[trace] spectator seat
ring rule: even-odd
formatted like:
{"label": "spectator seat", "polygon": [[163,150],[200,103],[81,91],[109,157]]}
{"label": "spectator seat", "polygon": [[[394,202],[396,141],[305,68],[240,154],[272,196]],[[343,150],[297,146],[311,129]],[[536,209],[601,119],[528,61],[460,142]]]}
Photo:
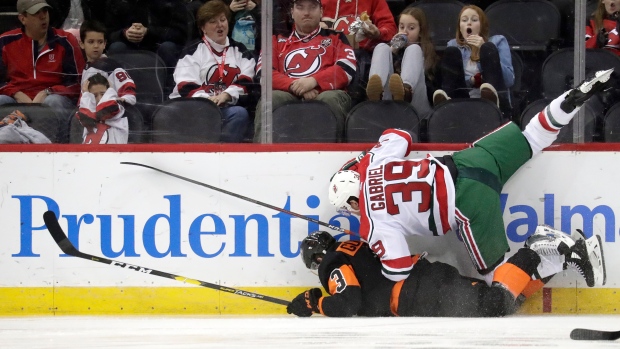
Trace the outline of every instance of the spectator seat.
{"label": "spectator seat", "polygon": [[294,101],[285,103],[273,111],[272,117],[273,143],[333,143],[338,141],[342,136],[338,134],[336,117],[331,110],[328,105],[320,101],[312,100],[308,101]]}
{"label": "spectator seat", "polygon": [[502,123],[503,117],[501,112],[497,106],[491,102],[487,100],[479,98],[454,98],[434,107],[428,119],[427,132],[428,143],[471,143],[498,128]]}
{"label": "spectator seat", "polygon": [[616,104],[612,106],[606,114],[604,119],[603,138],[604,142],[620,142],[620,103],[616,103]]}
{"label": "spectator seat", "polygon": [[349,113],[346,121],[345,134],[346,141],[350,143],[355,142],[376,142],[385,130],[391,128],[397,128],[406,130],[417,136],[419,131],[419,116],[411,104],[405,102],[388,100],[384,101],[369,101],[363,102],[355,106]]}
{"label": "spectator seat", "polygon": [[418,7],[423,10],[427,18],[431,37],[436,50],[443,51],[447,46],[448,41],[454,38],[458,25],[458,16],[464,4],[462,2],[455,0],[421,0],[409,5],[414,7]]}
{"label": "spectator seat", "polygon": [[222,129],[222,115],[220,110],[214,103],[207,99],[203,98],[178,98],[167,101],[156,110],[153,117],[152,143],[219,143]]}

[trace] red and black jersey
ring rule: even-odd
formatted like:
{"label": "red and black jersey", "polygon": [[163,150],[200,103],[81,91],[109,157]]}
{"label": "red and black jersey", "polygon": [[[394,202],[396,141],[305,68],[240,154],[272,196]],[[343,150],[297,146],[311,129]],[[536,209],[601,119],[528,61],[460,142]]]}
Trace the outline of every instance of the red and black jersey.
{"label": "red and black jersey", "polygon": [[334,317],[366,316],[370,317],[389,316],[439,316],[462,317],[496,316],[514,310],[510,305],[512,299],[505,303],[506,291],[501,287],[492,287],[481,281],[461,276],[456,268],[442,262],[431,262],[412,255],[412,260],[415,264],[409,277],[403,281],[393,282],[382,276],[381,263],[367,243],[359,241],[348,241],[339,243],[325,255],[319,267],[319,276],[322,286],[330,294],[319,299],[319,310],[322,315]]}
{"label": "red and black jersey", "polygon": [[[321,29],[306,37],[300,37],[297,32],[287,36],[278,35],[273,37],[273,80],[272,84],[274,90],[288,91],[289,87],[294,80],[306,77],[314,77],[318,84],[317,89],[321,92],[329,90],[344,90],[354,78],[356,71],[356,60],[354,52],[343,33],[327,29]],[[257,75],[261,73],[262,63],[262,55],[257,65]]]}
{"label": "red and black jersey", "polygon": [[55,94],[60,94],[70,98],[77,98],[80,92],[80,75],[84,69],[85,63],[76,38],[71,34],[63,30],[50,28],[47,34],[47,43],[40,49],[38,43],[24,33],[22,29],[15,29],[0,35],[0,94],[11,96],[20,91],[32,99],[40,92],[49,87]]}
{"label": "red and black jersey", "polygon": [[[618,31],[618,21],[608,19],[604,19],[603,22],[604,29],[607,33],[607,42],[604,48],[610,50],[616,54],[620,56],[620,35]],[[589,24],[586,28],[586,48],[598,48],[597,43],[597,32],[594,31],[595,26],[595,20],[590,20]]]}

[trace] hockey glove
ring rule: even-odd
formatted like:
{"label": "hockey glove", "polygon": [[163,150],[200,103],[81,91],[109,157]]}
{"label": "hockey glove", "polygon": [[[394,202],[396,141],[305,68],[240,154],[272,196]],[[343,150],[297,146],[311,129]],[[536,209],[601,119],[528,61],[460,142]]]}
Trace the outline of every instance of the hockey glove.
{"label": "hockey glove", "polygon": [[287,313],[296,315],[300,317],[307,317],[311,316],[313,312],[315,313],[319,313],[318,303],[320,298],[322,297],[322,291],[318,288],[313,288],[302,293],[295,297],[287,306]]}
{"label": "hockey glove", "polygon": [[603,28],[598,32],[597,36],[596,41],[597,48],[602,48],[606,46],[608,42],[608,32]]}
{"label": "hockey glove", "polygon": [[355,171],[357,172],[358,166],[358,165],[367,153],[368,152],[364,151],[361,153],[356,157],[348,161],[341,167],[340,171],[348,170]]}

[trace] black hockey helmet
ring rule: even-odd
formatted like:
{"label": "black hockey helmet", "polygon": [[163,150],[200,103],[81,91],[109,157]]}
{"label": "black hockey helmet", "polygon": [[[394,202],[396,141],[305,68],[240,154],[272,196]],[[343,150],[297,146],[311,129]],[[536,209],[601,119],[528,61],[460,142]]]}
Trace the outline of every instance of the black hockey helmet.
{"label": "black hockey helmet", "polygon": [[331,235],[324,231],[315,231],[305,238],[302,241],[300,248],[301,253],[300,254],[307,268],[313,270],[318,269],[320,262],[316,260],[317,255],[321,257],[325,255],[331,246],[332,246],[336,243],[336,239]]}

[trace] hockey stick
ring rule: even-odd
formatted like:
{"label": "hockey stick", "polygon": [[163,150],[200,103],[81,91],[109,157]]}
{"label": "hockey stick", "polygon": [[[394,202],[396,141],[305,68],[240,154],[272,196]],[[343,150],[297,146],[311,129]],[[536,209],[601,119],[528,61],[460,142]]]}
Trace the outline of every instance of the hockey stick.
{"label": "hockey stick", "polygon": [[605,331],[577,328],[572,330],[570,334],[570,338],[574,340],[615,340],[620,338],[620,331]]}
{"label": "hockey stick", "polygon": [[126,269],[136,271],[144,274],[148,274],[176,280],[181,282],[209,288],[238,295],[261,300],[282,305],[288,305],[289,301],[284,300],[251,292],[223,286],[198,280],[192,279],[182,276],[143,267],[113,260],[84,253],[76,249],[60,226],[57,217],[53,211],[48,211],[43,214],[43,218],[47,228],[57,244],[64,253],[68,255],[93,261],[120,267]]}
{"label": "hockey stick", "polygon": [[336,231],[348,234],[349,235],[357,236],[359,235],[349,230],[326,223],[300,214],[284,209],[238,194],[204,183],[179,175],[147,165],[133,162],[120,162],[123,164],[139,166],[154,170],[182,180],[208,188],[234,197],[275,210],[279,212],[285,213],[297,218],[299,218],[324,226]]}

